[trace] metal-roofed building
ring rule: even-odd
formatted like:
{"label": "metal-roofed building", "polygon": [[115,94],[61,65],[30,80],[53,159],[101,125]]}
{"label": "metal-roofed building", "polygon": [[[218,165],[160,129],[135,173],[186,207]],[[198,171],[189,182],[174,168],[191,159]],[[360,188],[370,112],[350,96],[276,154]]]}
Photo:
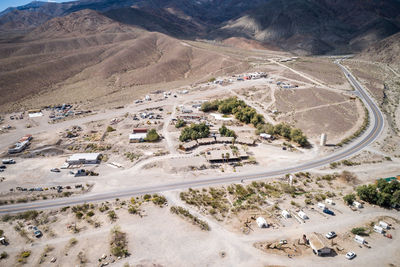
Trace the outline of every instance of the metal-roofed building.
{"label": "metal-roofed building", "polygon": [[74,154],[69,157],[66,161],[67,163],[71,165],[86,164],[97,164],[100,162],[100,158],[101,154],[99,153],[77,153],[79,154]]}

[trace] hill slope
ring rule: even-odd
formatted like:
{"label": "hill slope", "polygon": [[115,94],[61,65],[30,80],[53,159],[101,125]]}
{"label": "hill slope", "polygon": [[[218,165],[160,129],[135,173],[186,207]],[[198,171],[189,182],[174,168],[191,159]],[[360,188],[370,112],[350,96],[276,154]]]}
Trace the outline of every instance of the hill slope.
{"label": "hill slope", "polygon": [[[241,65],[238,60],[212,52],[193,47],[178,40],[160,33],[145,31],[141,29],[118,23],[94,11],[83,10],[64,17],[52,19],[25,36],[21,39],[0,43],[0,89],[2,96],[0,104],[9,109],[16,101],[25,100],[47,93],[52,96],[62,96],[65,101],[92,100],[122,90],[129,90],[135,95],[135,87],[152,84],[206,76],[209,73],[231,66]],[[235,72],[235,67],[230,70]]]}

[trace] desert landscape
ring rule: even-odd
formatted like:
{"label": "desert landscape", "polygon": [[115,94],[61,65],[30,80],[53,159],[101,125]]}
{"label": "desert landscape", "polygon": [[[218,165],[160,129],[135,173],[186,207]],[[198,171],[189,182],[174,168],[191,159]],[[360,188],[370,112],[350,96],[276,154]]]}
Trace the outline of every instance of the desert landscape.
{"label": "desert landscape", "polygon": [[[361,1],[298,1],[258,0],[251,4],[245,1],[128,1],[82,0],[62,3],[34,2],[0,12],[0,262],[0,266],[357,266],[399,266],[400,142],[398,34],[400,26],[395,10],[400,10],[398,0],[361,5]],[[327,18],[323,33],[320,25],[322,14]]]}

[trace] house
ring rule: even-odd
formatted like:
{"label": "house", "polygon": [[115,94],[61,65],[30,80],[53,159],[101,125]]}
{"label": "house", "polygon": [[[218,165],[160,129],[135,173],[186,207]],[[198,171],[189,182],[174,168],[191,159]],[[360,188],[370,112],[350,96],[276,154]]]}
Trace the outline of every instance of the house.
{"label": "house", "polygon": [[146,128],[134,128],[133,130],[133,134],[142,133],[147,133],[148,129]]}
{"label": "house", "polygon": [[268,228],[269,226],[265,219],[262,217],[258,217],[256,220],[257,225],[261,228]]}
{"label": "house", "polygon": [[290,213],[286,210],[282,210],[282,213],[281,213],[283,217],[287,219],[291,217]]}
{"label": "house", "polygon": [[318,256],[324,256],[329,255],[332,251],[332,249],[326,246],[321,238],[314,233],[310,235],[309,240],[308,240],[312,249],[314,254]]}
{"label": "house", "polygon": [[355,241],[360,244],[363,245],[365,243],[365,239],[362,237],[358,235],[355,235],[354,240]]}
{"label": "house", "polygon": [[235,143],[244,145],[248,145],[251,146],[255,144],[255,141],[249,138],[237,138],[235,141]]}
{"label": "house", "polygon": [[379,226],[383,228],[384,229],[389,229],[389,224],[383,221],[379,221]]}
{"label": "house", "polygon": [[147,133],[133,133],[135,134],[130,134],[129,137],[129,141],[130,143],[134,143],[143,142],[147,136]]}
{"label": "house", "polygon": [[234,140],[234,137],[217,137],[216,140],[217,143],[230,144],[232,144]]}
{"label": "house", "polygon": [[299,211],[298,214],[299,217],[304,220],[309,219],[309,218],[305,212],[301,211]]}
{"label": "house", "polygon": [[234,154],[233,151],[229,149],[230,150],[216,150],[208,151],[206,157],[209,162],[214,163],[230,162],[235,161],[240,161],[240,160],[248,158],[248,155],[243,151],[238,151]]}
{"label": "house", "polygon": [[375,232],[382,234],[384,233],[384,229],[381,227],[377,225],[375,225],[373,229]]}
{"label": "house", "polygon": [[196,140],[195,140],[185,143],[182,145],[181,146],[183,150],[188,151],[197,147],[198,145],[198,144]]}
{"label": "house", "polygon": [[67,159],[66,162],[71,165],[86,164],[97,164],[100,162],[100,158],[101,154],[99,153],[77,153],[79,154],[74,154]]}

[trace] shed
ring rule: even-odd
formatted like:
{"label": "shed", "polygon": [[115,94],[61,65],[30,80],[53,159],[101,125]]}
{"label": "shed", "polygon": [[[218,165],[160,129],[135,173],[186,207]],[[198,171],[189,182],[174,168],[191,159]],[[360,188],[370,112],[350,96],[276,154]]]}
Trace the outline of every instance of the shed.
{"label": "shed", "polygon": [[309,218],[305,212],[301,211],[299,211],[298,214],[299,217],[304,220],[309,219]]}
{"label": "shed", "polygon": [[365,239],[362,237],[358,235],[355,235],[354,240],[355,241],[358,243],[363,244],[365,243]]}
{"label": "shed", "polygon": [[375,232],[382,234],[384,233],[384,229],[381,227],[377,225],[375,225],[373,229]]}
{"label": "shed", "polygon": [[182,146],[183,150],[187,151],[193,149],[198,146],[198,144],[196,140],[194,140],[183,144]]}
{"label": "shed", "polygon": [[255,141],[249,138],[237,138],[235,141],[235,143],[245,145],[254,145]]}
{"label": "shed", "polygon": [[320,238],[315,234],[311,234],[309,238],[309,242],[314,254],[319,256],[323,256],[328,255],[331,253],[332,249],[326,246]]}
{"label": "shed", "polygon": [[215,142],[215,138],[200,138],[202,139],[198,139],[197,141],[199,145],[203,145],[214,144]]}
{"label": "shed", "polygon": [[134,133],[129,135],[129,139],[130,143],[134,143],[143,142],[147,136],[147,133]]}
{"label": "shed", "polygon": [[269,225],[268,224],[264,218],[262,217],[258,217],[256,220],[257,225],[261,228],[268,228]]}
{"label": "shed", "polygon": [[229,144],[233,143],[234,139],[234,137],[217,137],[216,140],[217,143],[225,143],[223,144],[231,143]]}
{"label": "shed", "polygon": [[353,206],[355,206],[357,208],[363,208],[363,207],[362,203],[355,201],[353,202]]}
{"label": "shed", "polygon": [[383,221],[379,221],[379,226],[383,228],[384,229],[389,229],[389,224]]}
{"label": "shed", "polygon": [[100,162],[100,158],[101,154],[99,153],[77,153],[79,154],[74,154],[67,159],[67,163],[74,165],[79,164],[96,164]]}
{"label": "shed", "polygon": [[136,133],[147,133],[148,129],[146,128],[134,128],[133,131],[134,135]]}
{"label": "shed", "polygon": [[290,213],[286,210],[282,210],[282,216],[285,218],[290,218],[291,217]]}

